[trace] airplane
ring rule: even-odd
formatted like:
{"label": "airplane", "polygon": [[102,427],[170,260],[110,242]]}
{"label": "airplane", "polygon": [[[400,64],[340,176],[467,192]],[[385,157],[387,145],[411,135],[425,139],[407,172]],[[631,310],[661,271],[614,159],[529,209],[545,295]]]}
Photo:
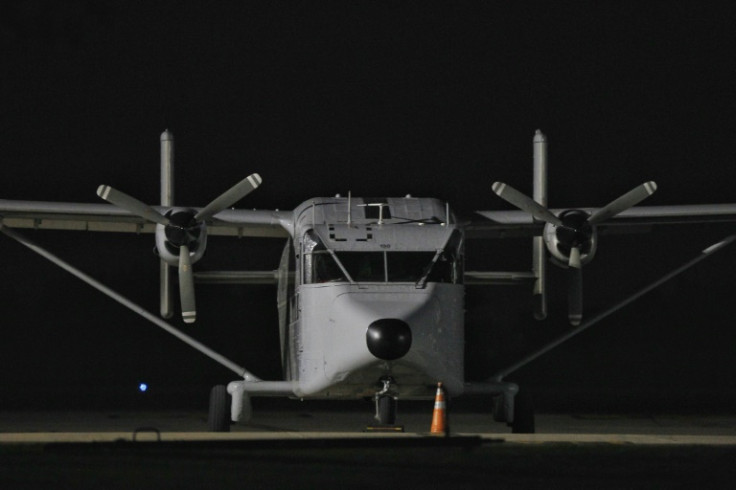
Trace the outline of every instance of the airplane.
{"label": "airplane", "polygon": [[[175,205],[173,183],[174,137],[168,130],[161,133],[161,203],[154,207],[110,186],[100,185],[96,193],[106,203],[72,203],[0,200],[0,230],[237,374],[238,380],[212,387],[207,425],[211,431],[229,431],[232,422],[248,423],[252,417],[251,397],[272,396],[306,399],[373,399],[378,426],[395,426],[398,399],[432,399],[439,382],[450,395],[491,395],[494,419],[510,425],[513,432],[534,432],[534,412],[517,385],[504,379],[511,373],[736,240],[735,234],[704,250],[692,260],[613,307],[583,322],[582,267],[595,257],[600,229],[615,232],[660,224],[736,222],[736,204],[634,207],[657,190],[654,181],[645,182],[601,208],[548,209],[547,204],[547,138],[540,130],[533,137],[534,186],[532,198],[500,181],[489,186],[495,194],[519,210],[479,211],[474,221],[459,220],[447,202],[427,197],[360,198],[351,195],[308,199],[291,211],[234,209],[234,205],[263,183],[259,174],[249,175],[202,208]],[[532,283],[534,318],[547,317],[546,268],[548,261],[568,270],[570,275],[569,316],[573,329],[483,382],[467,383],[464,374],[465,324],[465,286]],[[182,322],[196,323],[195,283],[275,284],[283,380],[263,380],[165,321],[174,315],[172,268],[177,268]],[[160,313],[155,315],[23,236],[19,228],[155,234],[155,251],[160,258]],[[276,271],[194,271],[192,266],[204,256],[209,236],[283,238],[285,244]],[[532,241],[532,268],[525,271],[467,271],[464,266],[466,239],[501,239],[508,236],[529,236]]]}

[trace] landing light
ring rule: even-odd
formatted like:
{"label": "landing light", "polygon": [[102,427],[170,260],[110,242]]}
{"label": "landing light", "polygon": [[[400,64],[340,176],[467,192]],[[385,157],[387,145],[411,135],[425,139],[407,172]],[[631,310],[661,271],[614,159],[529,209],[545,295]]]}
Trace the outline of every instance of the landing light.
{"label": "landing light", "polygon": [[148,385],[145,383],[140,383],[138,388],[141,393],[146,392],[148,388]]}

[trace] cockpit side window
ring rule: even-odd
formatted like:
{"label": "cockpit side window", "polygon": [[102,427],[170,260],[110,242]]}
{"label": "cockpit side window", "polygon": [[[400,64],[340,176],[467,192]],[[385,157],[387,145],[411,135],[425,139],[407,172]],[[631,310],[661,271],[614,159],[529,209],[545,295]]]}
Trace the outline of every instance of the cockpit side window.
{"label": "cockpit side window", "polygon": [[303,242],[303,284],[337,281],[347,281],[347,279],[329,251],[326,248],[316,233],[311,230],[305,234]]}
{"label": "cockpit side window", "polygon": [[315,233],[310,230],[304,236],[302,243],[302,265],[303,283],[308,284],[314,282],[314,272],[315,252],[325,251],[325,248],[321,241]]}
{"label": "cockpit side window", "polygon": [[436,252],[391,252],[387,254],[388,276],[389,282],[415,282],[421,278],[427,271]]}
{"label": "cockpit side window", "polygon": [[346,278],[330,253],[326,251],[322,251],[313,253],[313,268],[312,272],[313,278],[312,282],[329,282],[336,281],[343,282],[347,280]]}

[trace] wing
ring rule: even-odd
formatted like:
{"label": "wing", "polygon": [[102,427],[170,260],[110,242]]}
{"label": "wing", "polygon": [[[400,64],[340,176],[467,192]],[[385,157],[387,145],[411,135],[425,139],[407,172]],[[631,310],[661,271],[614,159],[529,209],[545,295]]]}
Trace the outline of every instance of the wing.
{"label": "wing", "polygon": [[[484,220],[475,220],[465,225],[466,237],[491,239],[495,238],[545,236],[533,240],[532,272],[503,272],[465,271],[466,284],[513,284],[529,280],[534,281],[534,316],[540,319],[546,317],[545,281],[547,259],[567,269],[569,287],[568,291],[569,317],[571,323],[576,326],[582,321],[583,309],[583,289],[582,266],[594,258],[598,235],[604,235],[646,232],[656,226],[713,223],[736,223],[736,204],[677,205],[667,206],[636,206],[620,211],[618,200],[604,208],[554,209],[539,214],[523,195],[518,201],[525,210],[499,211],[478,211]],[[602,222],[595,222],[597,216],[606,216]],[[535,221],[532,212],[539,218],[546,221]],[[510,202],[518,196],[512,195]],[[504,187],[496,186],[503,192]]]}
{"label": "wing", "polygon": [[[628,209],[600,224],[596,225],[602,233],[625,233],[638,230],[645,231],[654,226],[693,223],[723,223],[736,222],[736,204],[727,204],[679,205],[657,206],[639,206]],[[524,211],[510,210],[506,211],[476,211],[484,219],[470,221],[465,227],[468,238],[495,238],[529,236],[538,236],[542,234],[544,223],[535,221],[531,214]],[[593,215],[599,208],[578,208],[589,215]],[[568,209],[551,209],[552,213],[558,216]]]}
{"label": "wing", "polygon": [[[113,205],[106,204],[72,203],[33,201],[0,200],[0,220],[5,227],[20,228],[137,233],[154,233],[156,225]],[[268,237],[287,237],[291,228],[291,213],[279,211],[227,209],[216,214],[207,220],[209,235]],[[164,213],[168,208],[153,206],[157,211]]]}

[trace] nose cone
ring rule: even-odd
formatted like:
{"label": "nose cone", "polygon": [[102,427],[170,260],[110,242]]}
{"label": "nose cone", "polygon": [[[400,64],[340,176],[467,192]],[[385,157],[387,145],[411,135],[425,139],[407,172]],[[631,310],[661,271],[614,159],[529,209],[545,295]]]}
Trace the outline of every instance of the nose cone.
{"label": "nose cone", "polygon": [[366,333],[366,340],[368,348],[371,354],[380,359],[390,361],[398,359],[402,357],[409,351],[412,341],[412,332],[407,323],[398,319],[379,319],[370,324]]}

